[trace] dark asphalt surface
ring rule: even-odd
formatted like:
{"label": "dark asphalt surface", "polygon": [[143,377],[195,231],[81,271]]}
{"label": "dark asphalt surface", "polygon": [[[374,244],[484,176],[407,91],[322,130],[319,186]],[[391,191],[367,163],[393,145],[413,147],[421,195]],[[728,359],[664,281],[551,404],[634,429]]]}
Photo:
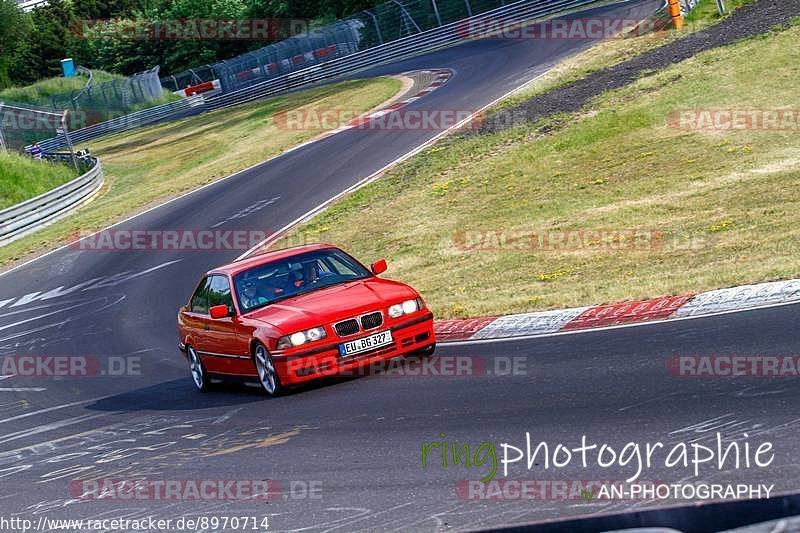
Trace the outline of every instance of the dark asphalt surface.
{"label": "dark asphalt surface", "polygon": [[[686,321],[528,340],[441,347],[434,358],[439,368],[455,355],[472,364],[471,376],[374,376],[326,382],[279,399],[269,399],[255,389],[236,384],[205,395],[194,392],[185,363],[176,348],[175,315],[204,271],[239,254],[235,251],[98,252],[64,249],[0,277],[0,355],[66,355],[96,358],[105,369],[109,360],[140,364],[125,375],[59,379],[10,377],[0,381],[0,516],[82,518],[214,516],[269,516],[271,529],[316,531],[473,529],[672,503],[554,500],[491,502],[460,499],[455,493],[456,482],[485,476],[487,467],[421,467],[421,445],[438,440],[476,446],[483,442],[523,444],[527,430],[534,441],[577,446],[581,437],[621,448],[625,443],[706,441],[720,431],[726,436],[773,442],[776,457],[768,469],[704,470],[698,480],[775,484],[775,492],[796,490],[799,464],[793,457],[793,437],[800,420],[795,382],[785,379],[708,379],[671,377],[666,362],[673,355],[797,354],[797,305]],[[277,229],[438,133],[434,131],[369,131],[349,130],[287,154],[117,226],[129,229]],[[455,71],[449,83],[411,106],[428,109],[478,109],[588,43],[576,41],[486,41],[467,44],[375,70],[382,73],[446,67]],[[278,480],[283,490],[275,502],[80,500],[70,494],[70,481],[97,478],[183,480]],[[521,461],[512,467],[509,477],[545,480],[619,480],[631,475],[630,468],[570,467],[528,471]],[[640,1],[591,12],[595,16],[649,15],[659,1]],[[655,467],[642,474],[644,479],[674,482],[693,479],[688,469]],[[511,362],[518,364],[516,373],[497,372]],[[263,208],[247,209],[276,197],[280,199]]]}

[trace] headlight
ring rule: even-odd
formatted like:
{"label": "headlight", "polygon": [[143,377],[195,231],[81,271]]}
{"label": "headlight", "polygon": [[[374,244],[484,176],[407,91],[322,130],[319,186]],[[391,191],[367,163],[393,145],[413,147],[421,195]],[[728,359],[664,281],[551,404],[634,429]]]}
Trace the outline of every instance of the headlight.
{"label": "headlight", "polygon": [[409,314],[414,312],[418,310],[418,304],[416,299],[412,300],[408,300],[402,303],[402,309],[405,314]]}
{"label": "headlight", "polygon": [[323,327],[317,327],[302,331],[286,336],[279,338],[276,347],[279,350],[301,345],[310,342],[316,341],[326,337],[326,333]]}
{"label": "headlight", "polygon": [[395,318],[396,318],[403,315],[403,309],[402,304],[397,304],[390,306],[388,309],[388,313],[390,317]]}
{"label": "headlight", "polygon": [[390,317],[397,318],[405,314],[411,314],[421,309],[425,306],[420,298],[403,301],[402,303],[393,305],[388,308],[388,313]]}

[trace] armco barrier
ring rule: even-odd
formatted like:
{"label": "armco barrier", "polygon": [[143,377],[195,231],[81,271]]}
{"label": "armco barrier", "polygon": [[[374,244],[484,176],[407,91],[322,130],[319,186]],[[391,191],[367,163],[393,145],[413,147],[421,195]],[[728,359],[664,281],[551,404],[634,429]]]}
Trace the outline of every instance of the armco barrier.
{"label": "armco barrier", "polygon": [[[559,14],[564,14],[585,6],[614,3],[608,0],[521,0],[502,7],[465,19],[414,34],[377,46],[305,68],[235,91],[206,98],[201,95],[192,96],[181,101],[157,106],[85,128],[69,132],[72,142],[77,143],[108,134],[120,132],[162,120],[218,109],[284,93],[302,86],[349,75],[385,63],[410,57],[460,43],[465,41],[463,26],[465,20],[494,22],[494,28],[511,27],[527,21],[539,20]],[[54,151],[64,146],[63,135],[39,143],[44,151]]]}
{"label": "armco barrier", "polygon": [[67,215],[89,198],[103,185],[104,179],[100,161],[92,157],[90,169],[81,176],[48,192],[41,195],[0,211],[0,246],[4,245],[23,236],[33,232],[50,223]]}

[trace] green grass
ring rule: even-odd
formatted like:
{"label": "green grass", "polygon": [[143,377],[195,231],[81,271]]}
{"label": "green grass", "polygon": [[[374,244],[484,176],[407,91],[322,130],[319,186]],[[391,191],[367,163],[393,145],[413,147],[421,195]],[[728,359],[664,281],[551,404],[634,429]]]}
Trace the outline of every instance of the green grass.
{"label": "green grass", "polygon": [[27,157],[8,152],[0,152],[0,210],[48,191],[74,178],[76,174],[72,168],[63,164],[51,163],[47,161],[35,161]]}
{"label": "green grass", "polygon": [[[557,127],[549,136],[539,134],[540,122],[493,134],[451,138],[409,160],[379,180],[340,201],[289,236],[288,241],[319,240],[336,243],[367,261],[387,255],[390,277],[408,282],[420,290],[439,318],[500,314],[640,299],[800,276],[800,191],[800,131],[701,132],[677,130],[666,123],[670,112],[687,108],[797,109],[800,105],[798,82],[800,75],[800,25],[705,53],[596,98],[582,113],[548,120]],[[465,230],[524,231],[623,229],[655,230],[664,234],[664,245],[631,252],[587,247],[581,250],[470,250],[458,245],[457,236]]]}
{"label": "green grass", "polygon": [[396,78],[378,78],[338,83],[253,103],[141,129],[89,143],[90,150],[101,159],[106,179],[101,195],[88,206],[75,214],[27,237],[0,248],[0,264],[6,264],[56,246],[78,232],[94,231],[160,202],[277,155],[291,147],[323,133],[323,129],[297,131],[278,128],[272,121],[276,111],[304,108],[339,109],[366,111],[382,103],[397,93],[403,84]]}
{"label": "green grass", "polygon": [[[689,15],[685,18],[685,23],[692,24],[703,22],[714,21],[721,18],[719,13],[716,0],[702,0]],[[724,0],[724,4],[727,14],[746,4],[752,3],[753,0]]]}
{"label": "green grass", "polygon": [[[11,87],[0,91],[0,101],[7,101],[34,105],[48,102],[50,98],[54,96],[59,97],[84,88],[88,82],[88,78],[82,75],[77,75],[69,78],[60,77],[48,78],[24,87]],[[95,83],[100,83],[117,79],[122,80],[122,76],[111,74],[103,71],[95,70],[93,72]]]}
{"label": "green grass", "polygon": [[[680,38],[689,33],[703,30],[723,19],[718,14],[715,0],[702,0],[687,18],[684,28],[679,31],[673,29],[651,33],[636,37],[617,38],[601,41],[582,53],[568,58],[556,65],[524,90],[513,97],[501,102],[494,110],[499,111],[540,94],[584,78],[592,73],[627,60]],[[740,7],[754,0],[725,0],[728,15]]]}

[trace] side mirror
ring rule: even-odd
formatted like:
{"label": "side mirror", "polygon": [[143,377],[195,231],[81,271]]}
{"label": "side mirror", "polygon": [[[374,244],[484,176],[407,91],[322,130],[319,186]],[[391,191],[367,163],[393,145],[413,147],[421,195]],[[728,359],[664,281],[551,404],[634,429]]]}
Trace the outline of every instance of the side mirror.
{"label": "side mirror", "polygon": [[212,319],[221,319],[230,316],[229,310],[227,305],[223,304],[220,305],[212,306],[209,310]]}
{"label": "side mirror", "polygon": [[377,275],[386,271],[388,267],[387,268],[387,263],[385,259],[380,259],[372,264],[370,268],[373,274]]}

